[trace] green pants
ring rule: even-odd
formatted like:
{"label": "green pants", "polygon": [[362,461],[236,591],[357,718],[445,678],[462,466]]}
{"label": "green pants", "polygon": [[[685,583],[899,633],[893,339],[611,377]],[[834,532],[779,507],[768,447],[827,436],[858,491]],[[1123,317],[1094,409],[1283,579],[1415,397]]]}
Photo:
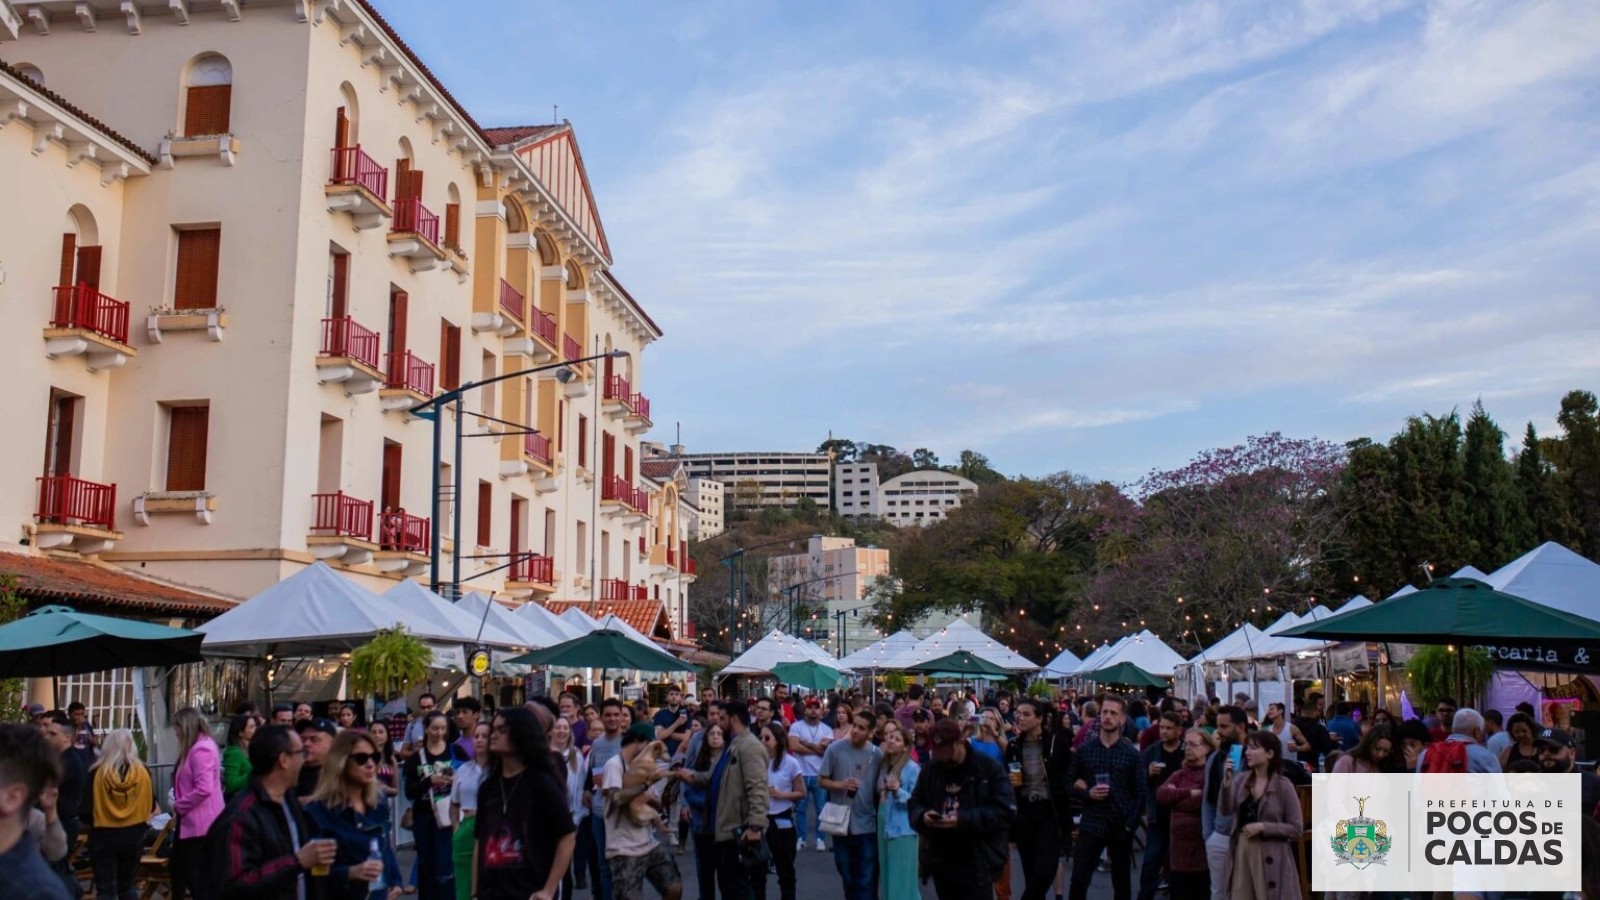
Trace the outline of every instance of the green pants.
{"label": "green pants", "polygon": [[452,836],[452,857],[455,876],[455,888],[457,900],[472,900],[474,879],[473,862],[475,844],[474,827],[474,816],[464,814],[461,822],[455,829]]}

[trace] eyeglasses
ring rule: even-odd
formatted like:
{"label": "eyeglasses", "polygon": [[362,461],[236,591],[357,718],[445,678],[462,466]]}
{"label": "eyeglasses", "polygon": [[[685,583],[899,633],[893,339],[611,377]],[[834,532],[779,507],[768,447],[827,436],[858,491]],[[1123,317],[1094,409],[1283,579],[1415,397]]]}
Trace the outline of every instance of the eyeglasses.
{"label": "eyeglasses", "polygon": [[349,755],[348,759],[358,765],[376,764],[380,760],[380,755],[376,753],[357,752]]}
{"label": "eyeglasses", "polygon": [[1444,713],[1452,713],[1457,710],[1453,707],[1445,706],[1441,706],[1436,709],[1436,712],[1443,714]]}

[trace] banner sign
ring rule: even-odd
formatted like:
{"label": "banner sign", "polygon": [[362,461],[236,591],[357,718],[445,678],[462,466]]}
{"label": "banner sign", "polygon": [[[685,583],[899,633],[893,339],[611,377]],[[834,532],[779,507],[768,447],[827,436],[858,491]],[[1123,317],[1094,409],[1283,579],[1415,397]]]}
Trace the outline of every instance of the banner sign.
{"label": "banner sign", "polygon": [[1555,671],[1594,672],[1600,671],[1600,644],[1594,647],[1570,644],[1553,645],[1511,644],[1492,645],[1484,644],[1483,648],[1497,664],[1504,668],[1512,669],[1519,668]]}
{"label": "banner sign", "polygon": [[1314,891],[1491,892],[1571,892],[1582,888],[1580,774],[1407,774],[1319,774],[1313,776],[1311,867]]}

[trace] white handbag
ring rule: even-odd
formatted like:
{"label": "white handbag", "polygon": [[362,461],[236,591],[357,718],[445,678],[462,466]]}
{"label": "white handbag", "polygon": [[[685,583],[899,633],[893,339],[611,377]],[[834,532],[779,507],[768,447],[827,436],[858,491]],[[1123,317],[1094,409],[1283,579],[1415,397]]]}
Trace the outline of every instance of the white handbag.
{"label": "white handbag", "polygon": [[828,802],[822,807],[819,817],[819,830],[823,833],[834,836],[848,836],[851,820],[851,805]]}

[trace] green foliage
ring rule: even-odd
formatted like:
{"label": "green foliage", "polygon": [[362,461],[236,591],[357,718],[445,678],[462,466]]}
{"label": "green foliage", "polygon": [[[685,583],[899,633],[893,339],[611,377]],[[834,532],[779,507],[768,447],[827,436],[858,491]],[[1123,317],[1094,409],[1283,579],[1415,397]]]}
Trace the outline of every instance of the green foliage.
{"label": "green foliage", "polygon": [[1505,435],[1479,402],[1475,404],[1466,427],[1463,455],[1463,470],[1468,504],[1466,512],[1467,532],[1465,536],[1471,547],[1471,557],[1476,565],[1485,571],[1493,571],[1532,547],[1533,531],[1523,496],[1515,482],[1515,468],[1507,458],[1503,444]]}
{"label": "green foliage", "polygon": [[1562,483],[1568,508],[1577,525],[1579,550],[1592,559],[1600,558],[1600,403],[1592,392],[1579,390],[1570,392],[1563,398],[1557,420],[1564,433],[1560,466]]}
{"label": "green foliage", "polygon": [[1531,421],[1526,427],[1523,443],[1516,460],[1516,484],[1529,519],[1532,540],[1535,544],[1550,541],[1566,544],[1570,542],[1577,529],[1572,519],[1554,466],[1546,457],[1543,443]]}
{"label": "green foliage", "polygon": [[357,694],[388,698],[403,693],[424,682],[428,678],[433,656],[432,651],[424,641],[407,633],[403,627],[379,631],[370,641],[351,652],[349,666],[349,684]]}
{"label": "green foliage", "polygon": [[[22,701],[25,682],[20,678],[0,679],[0,722],[21,722],[26,718],[22,710]],[[0,575],[0,624],[10,623],[26,615],[28,611],[26,600],[17,592],[17,578],[12,575]]]}
{"label": "green foliage", "polygon": [[885,690],[896,693],[902,693],[907,690],[909,681],[905,673],[901,672],[890,672],[883,676]]}
{"label": "green foliage", "polygon": [[1053,700],[1057,697],[1057,688],[1047,680],[1040,679],[1030,683],[1027,689],[1028,696],[1044,699]]}
{"label": "green foliage", "polygon": [[1405,669],[1412,687],[1412,694],[1420,703],[1432,704],[1442,697],[1455,697],[1459,703],[1469,704],[1482,695],[1494,672],[1495,664],[1488,652],[1480,647],[1465,648],[1463,690],[1458,693],[1458,655],[1463,651],[1462,647],[1423,646],[1405,662]]}

